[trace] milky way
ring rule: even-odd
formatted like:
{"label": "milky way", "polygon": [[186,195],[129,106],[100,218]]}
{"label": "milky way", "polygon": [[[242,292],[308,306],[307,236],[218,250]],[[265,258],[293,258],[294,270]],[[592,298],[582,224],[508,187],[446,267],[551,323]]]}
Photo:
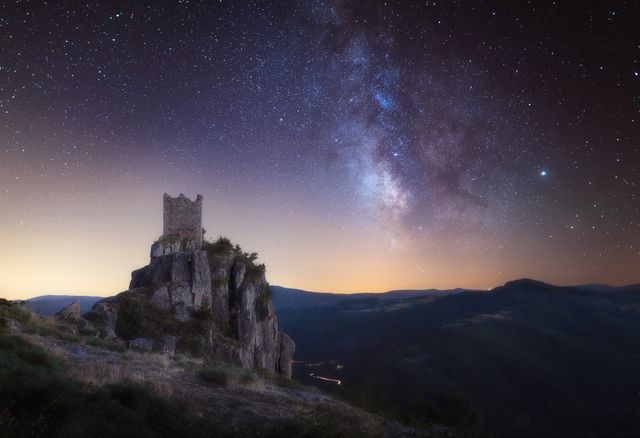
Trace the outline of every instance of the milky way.
{"label": "milky way", "polygon": [[[158,236],[161,193],[205,194],[205,224],[210,237],[225,234],[261,255],[273,283],[305,288],[344,291],[418,287],[489,287],[522,275],[565,284],[598,281],[620,284],[640,281],[640,209],[638,195],[640,156],[640,9],[635,3],[487,2],[166,2],[161,5],[17,1],[0,5],[0,239],[10,246],[0,261],[12,275],[2,274],[0,293],[19,295],[49,291],[110,293],[126,286],[129,269],[145,262],[147,244]],[[87,246],[103,248],[86,257]],[[71,272],[65,259],[80,267]]]}

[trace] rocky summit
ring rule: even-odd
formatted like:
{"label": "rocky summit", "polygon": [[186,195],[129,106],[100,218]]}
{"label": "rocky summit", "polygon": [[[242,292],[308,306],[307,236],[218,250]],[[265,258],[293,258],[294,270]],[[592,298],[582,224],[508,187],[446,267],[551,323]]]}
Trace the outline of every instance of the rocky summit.
{"label": "rocky summit", "polygon": [[[200,220],[184,195],[174,199],[165,194],[165,221],[169,216],[173,222],[180,219],[180,234],[164,235],[151,245],[149,265],[132,272],[129,290],[98,302],[85,316],[98,331],[101,338],[112,340],[121,340],[136,349],[164,351],[171,356],[175,350],[252,369],[266,369],[290,378],[295,344],[287,335],[279,331],[269,286],[265,276],[265,265],[255,263],[258,254],[243,252],[240,247],[221,237],[216,242],[198,241],[189,229],[190,219],[196,226],[200,226]],[[180,208],[192,208],[182,219]],[[203,202],[200,195],[196,202]],[[172,215],[166,214],[169,208]]]}

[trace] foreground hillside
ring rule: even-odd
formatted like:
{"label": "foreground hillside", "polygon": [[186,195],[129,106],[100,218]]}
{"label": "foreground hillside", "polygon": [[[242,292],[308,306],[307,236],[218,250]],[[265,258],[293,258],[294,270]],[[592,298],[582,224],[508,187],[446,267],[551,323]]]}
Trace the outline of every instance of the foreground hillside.
{"label": "foreground hillside", "polygon": [[54,318],[37,317],[24,307],[0,299],[0,437],[42,436],[57,437],[164,436],[168,437],[269,436],[311,437],[316,436],[404,436],[443,437],[452,435],[445,428],[421,429],[406,427],[335,400],[311,388],[301,386],[271,372],[256,372],[188,355],[177,355],[171,358],[159,353],[134,351],[126,348],[122,343],[105,341],[95,337],[74,334],[69,325]]}
{"label": "foreground hillside", "polygon": [[529,280],[522,280],[485,292],[466,292],[433,300],[419,298],[391,301],[362,300],[331,307],[279,312],[281,326],[297,341],[298,349],[294,377],[316,384],[368,409],[416,423],[439,422],[464,428],[470,434],[498,436],[640,436],[640,288],[556,287]]}

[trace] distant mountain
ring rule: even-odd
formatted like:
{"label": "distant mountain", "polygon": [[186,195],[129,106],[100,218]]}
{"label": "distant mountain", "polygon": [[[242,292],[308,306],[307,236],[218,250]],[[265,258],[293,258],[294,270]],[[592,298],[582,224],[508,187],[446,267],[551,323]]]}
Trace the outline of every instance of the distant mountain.
{"label": "distant mountain", "polygon": [[81,313],[85,313],[98,301],[105,297],[68,295],[44,295],[31,298],[27,300],[28,306],[34,311],[42,315],[52,315],[64,308],[76,300],[80,301]]}
{"label": "distant mountain", "polygon": [[623,286],[612,286],[604,284],[592,283],[594,284],[589,284],[574,286],[577,288],[583,289],[587,289],[601,291],[610,291],[631,290],[635,290],[640,289],[640,284],[636,284]]}
{"label": "distant mountain", "polygon": [[[465,289],[438,290],[434,289],[418,290],[397,290],[381,293],[361,293],[347,294],[312,292],[278,286],[271,286],[272,300],[277,311],[311,308],[327,307],[350,301],[366,299],[385,300],[391,300],[427,296],[443,296],[462,292]],[[89,310],[93,304],[106,297],[70,295],[43,295],[26,300],[31,308],[36,312],[43,315],[51,315],[62,309],[78,299],[81,304],[81,312],[84,313]]]}
{"label": "distant mountain", "polygon": [[402,299],[426,296],[443,296],[463,292],[464,289],[439,290],[435,289],[417,290],[396,290],[380,293],[371,292],[347,294],[318,292],[311,292],[298,289],[289,288],[278,286],[271,286],[272,298],[276,311],[293,310],[308,308],[319,308],[333,306],[344,302],[364,299],[391,300]]}
{"label": "distant mountain", "polygon": [[419,297],[384,300],[353,300],[332,306],[279,311],[279,324],[297,343],[294,378],[319,386],[366,408],[411,422],[442,423],[467,429],[470,436],[521,437],[557,436],[640,436],[640,287],[558,287],[531,280],[521,280],[508,283],[489,292],[469,291],[432,298]]}

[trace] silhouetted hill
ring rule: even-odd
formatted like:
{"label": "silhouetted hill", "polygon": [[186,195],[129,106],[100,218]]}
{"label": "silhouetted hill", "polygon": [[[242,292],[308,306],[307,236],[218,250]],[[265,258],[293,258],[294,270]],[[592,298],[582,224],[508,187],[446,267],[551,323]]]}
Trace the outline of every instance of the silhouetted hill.
{"label": "silhouetted hill", "polygon": [[[471,433],[496,436],[640,436],[640,287],[559,287],[527,279],[510,282],[487,293],[468,291],[429,300],[422,297],[384,301],[367,299],[329,307],[280,311],[279,323],[296,341],[298,347],[294,377],[319,386],[368,408],[414,422],[441,422],[466,428]],[[335,380],[319,380],[318,376]]]}

